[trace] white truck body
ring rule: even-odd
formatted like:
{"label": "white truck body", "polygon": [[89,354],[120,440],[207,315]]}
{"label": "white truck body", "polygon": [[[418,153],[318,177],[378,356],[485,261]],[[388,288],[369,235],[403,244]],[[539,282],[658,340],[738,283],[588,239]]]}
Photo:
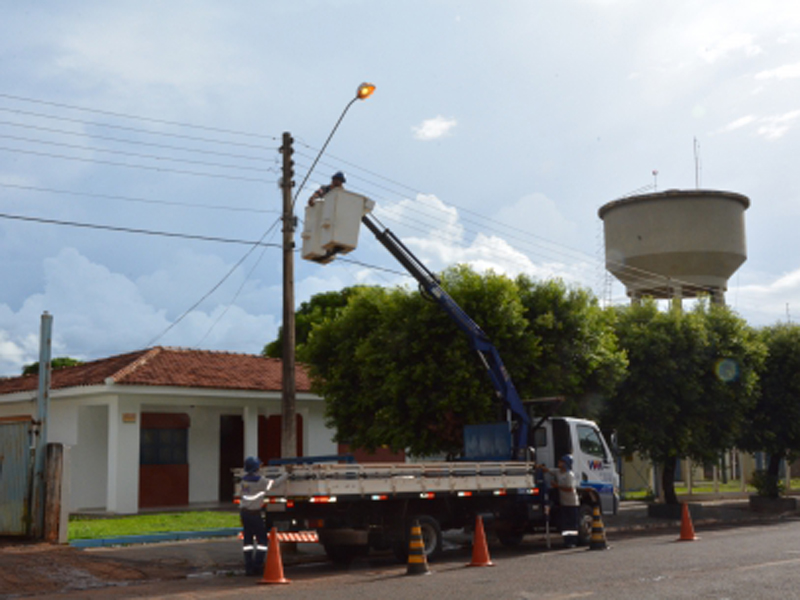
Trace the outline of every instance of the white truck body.
{"label": "white truck body", "polygon": [[568,418],[551,418],[543,422],[533,436],[536,461],[395,463],[389,464],[292,464],[262,467],[261,474],[273,481],[265,499],[266,517],[269,526],[276,525],[283,529],[316,530],[330,557],[336,562],[345,562],[373,547],[380,549],[392,548],[401,560],[408,550],[408,530],[411,523],[418,520],[422,526],[426,553],[431,558],[441,551],[441,530],[471,528],[478,514],[503,543],[515,546],[525,534],[551,526],[555,531],[555,521],[548,521],[550,513],[546,479],[535,463],[555,468],[558,457],[572,453],[582,506],[581,539],[587,543],[591,533],[593,507],[600,506],[604,513],[616,512],[619,481],[609,449],[597,426],[591,421]]}

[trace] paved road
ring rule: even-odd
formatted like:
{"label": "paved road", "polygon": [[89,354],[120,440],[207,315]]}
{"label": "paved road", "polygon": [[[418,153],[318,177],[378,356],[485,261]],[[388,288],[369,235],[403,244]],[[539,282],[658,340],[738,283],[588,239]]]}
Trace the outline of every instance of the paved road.
{"label": "paved road", "polygon": [[737,599],[800,597],[800,520],[792,517],[763,522],[739,523],[735,526],[708,518],[697,520],[696,529],[701,539],[694,542],[677,542],[678,529],[672,521],[638,535],[623,530],[609,535],[610,551],[547,549],[542,544],[528,543],[520,550],[510,550],[494,545],[490,548],[495,567],[465,568],[470,552],[465,549],[452,549],[444,560],[430,565],[432,575],[410,577],[388,557],[359,561],[347,570],[339,570],[328,564],[287,564],[285,571],[293,583],[283,586],[261,586],[242,576],[200,575],[181,580],[116,587],[59,596],[63,598],[253,598],[266,596],[334,600],[367,597],[390,600],[415,598],[460,599],[484,598],[547,599],[586,598],[597,599],[688,598]]}

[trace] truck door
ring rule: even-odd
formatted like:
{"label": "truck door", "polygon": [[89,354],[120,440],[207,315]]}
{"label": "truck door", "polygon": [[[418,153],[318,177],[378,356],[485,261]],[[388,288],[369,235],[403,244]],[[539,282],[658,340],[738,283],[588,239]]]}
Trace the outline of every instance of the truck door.
{"label": "truck door", "polygon": [[550,466],[554,469],[557,465],[557,461],[564,455],[573,453],[572,441],[570,431],[569,424],[564,418],[553,418],[552,423],[554,458],[554,464]]}
{"label": "truck door", "polygon": [[576,430],[579,449],[574,453],[574,471],[582,486],[595,488],[601,499],[602,511],[607,514],[615,514],[617,506],[616,490],[618,486],[616,471],[609,451],[598,429],[593,425],[585,423],[576,423]]}

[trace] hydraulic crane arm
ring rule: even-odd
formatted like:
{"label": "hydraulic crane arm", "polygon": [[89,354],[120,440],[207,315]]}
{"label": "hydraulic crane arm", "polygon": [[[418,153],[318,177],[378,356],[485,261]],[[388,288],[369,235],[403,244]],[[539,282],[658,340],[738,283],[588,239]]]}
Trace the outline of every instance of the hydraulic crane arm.
{"label": "hydraulic crane arm", "polygon": [[477,352],[488,372],[498,398],[512,414],[517,426],[514,433],[514,452],[527,448],[530,419],[514,385],[495,346],[479,326],[455,301],[441,286],[435,276],[389,229],[380,227],[368,212],[362,218],[362,222],[375,236],[378,240],[405,268],[418,282],[422,288],[433,298],[468,336],[471,345]]}

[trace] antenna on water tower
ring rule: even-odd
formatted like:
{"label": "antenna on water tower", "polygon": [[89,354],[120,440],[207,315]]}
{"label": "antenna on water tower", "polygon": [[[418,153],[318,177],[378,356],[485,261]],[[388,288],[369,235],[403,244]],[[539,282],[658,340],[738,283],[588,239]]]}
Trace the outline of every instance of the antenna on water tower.
{"label": "antenna on water tower", "polygon": [[701,167],[699,151],[700,146],[698,141],[696,137],[694,137],[694,149],[695,171],[695,181],[696,189],[700,189],[700,173]]}

